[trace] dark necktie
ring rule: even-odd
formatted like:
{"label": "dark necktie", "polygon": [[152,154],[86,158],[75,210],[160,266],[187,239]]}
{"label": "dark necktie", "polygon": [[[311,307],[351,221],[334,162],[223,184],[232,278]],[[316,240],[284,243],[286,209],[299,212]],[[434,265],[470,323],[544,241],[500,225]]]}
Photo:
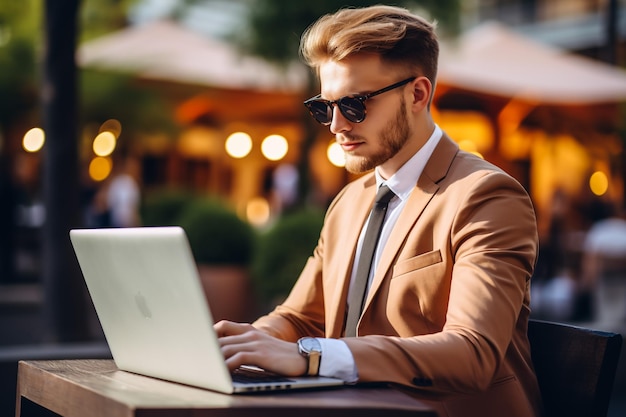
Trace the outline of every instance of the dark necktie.
{"label": "dark necktie", "polygon": [[389,202],[395,194],[385,185],[380,187],[377,193],[374,206],[371,212],[357,266],[357,271],[350,296],[346,321],[345,334],[346,337],[352,337],[356,336],[356,328],[360,316],[367,291],[367,286],[376,248]]}

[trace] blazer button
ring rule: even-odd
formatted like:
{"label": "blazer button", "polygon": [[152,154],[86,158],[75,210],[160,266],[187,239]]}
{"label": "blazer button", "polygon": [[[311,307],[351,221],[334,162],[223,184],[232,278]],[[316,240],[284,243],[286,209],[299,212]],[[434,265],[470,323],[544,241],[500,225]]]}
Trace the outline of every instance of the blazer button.
{"label": "blazer button", "polygon": [[412,379],[413,384],[417,386],[424,387],[429,387],[433,385],[433,381],[431,379],[427,378],[424,378],[416,377]]}

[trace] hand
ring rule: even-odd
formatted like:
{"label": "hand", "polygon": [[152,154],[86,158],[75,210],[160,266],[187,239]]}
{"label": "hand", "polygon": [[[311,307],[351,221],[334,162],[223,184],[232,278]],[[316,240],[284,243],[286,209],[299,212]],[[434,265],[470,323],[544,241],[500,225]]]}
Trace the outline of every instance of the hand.
{"label": "hand", "polygon": [[227,366],[232,371],[242,365],[253,365],[284,376],[299,376],[305,374],[308,366],[307,359],[299,354],[297,344],[281,340],[271,336],[255,328],[251,325],[223,320],[214,325]]}

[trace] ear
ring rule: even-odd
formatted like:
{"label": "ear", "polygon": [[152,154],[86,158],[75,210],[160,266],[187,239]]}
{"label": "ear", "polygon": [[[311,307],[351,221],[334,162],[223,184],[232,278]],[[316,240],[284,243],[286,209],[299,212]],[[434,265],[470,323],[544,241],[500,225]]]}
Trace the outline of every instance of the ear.
{"label": "ear", "polygon": [[430,81],[425,77],[421,76],[412,82],[413,88],[412,93],[413,97],[412,106],[414,110],[419,111],[423,109],[428,107],[431,98],[432,90],[432,85]]}

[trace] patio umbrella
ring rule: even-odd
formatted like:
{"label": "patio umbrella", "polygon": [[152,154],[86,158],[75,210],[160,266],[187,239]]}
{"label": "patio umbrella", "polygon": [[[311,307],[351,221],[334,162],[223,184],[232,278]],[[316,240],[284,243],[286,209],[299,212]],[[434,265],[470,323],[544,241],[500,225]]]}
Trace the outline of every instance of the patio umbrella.
{"label": "patio umbrella", "polygon": [[77,61],[80,67],[131,73],[140,78],[230,89],[283,92],[299,91],[306,85],[307,75],[305,67],[297,64],[284,68],[273,65],[262,59],[240,54],[234,46],[224,41],[198,34],[171,21],[163,20],[127,28],[84,43],[77,49]]}
{"label": "patio umbrella", "polygon": [[508,29],[499,23],[487,22],[464,34],[455,42],[443,43],[440,61],[439,84],[471,91],[543,104],[566,105],[579,105],[620,102],[626,100],[626,71],[618,68],[533,41]]}

